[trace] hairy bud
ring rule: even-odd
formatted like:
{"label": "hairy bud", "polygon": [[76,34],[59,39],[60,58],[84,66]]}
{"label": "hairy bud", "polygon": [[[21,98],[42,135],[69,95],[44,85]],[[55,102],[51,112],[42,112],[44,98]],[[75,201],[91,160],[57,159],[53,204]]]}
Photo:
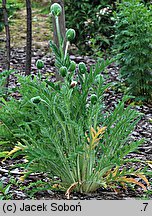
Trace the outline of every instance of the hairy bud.
{"label": "hairy bud", "polygon": [[78,66],[79,70],[79,71],[81,74],[85,74],[87,70],[87,68],[84,62],[80,62]]}
{"label": "hairy bud", "polygon": [[62,12],[62,7],[59,5],[61,4],[55,3],[53,4],[52,4],[50,9],[51,13],[55,16],[59,16]]}
{"label": "hairy bud", "polygon": [[74,39],[76,35],[75,30],[73,29],[68,29],[66,33],[66,39],[69,41],[75,40]]}
{"label": "hairy bud", "polygon": [[44,66],[44,62],[41,60],[37,60],[36,65],[37,69],[42,69]]}

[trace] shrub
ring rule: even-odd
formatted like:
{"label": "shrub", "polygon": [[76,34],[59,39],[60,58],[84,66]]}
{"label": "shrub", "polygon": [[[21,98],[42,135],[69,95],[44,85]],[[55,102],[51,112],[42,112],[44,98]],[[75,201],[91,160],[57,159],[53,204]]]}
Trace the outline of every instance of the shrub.
{"label": "shrub", "polygon": [[[47,80],[41,81],[35,77],[20,77],[19,80],[21,84],[19,91],[22,96],[21,100],[13,100],[2,104],[0,111],[1,121],[0,127],[6,126],[11,131],[12,137],[16,139],[15,146],[7,155],[6,158],[13,156],[23,155],[26,159],[25,164],[19,165],[25,168],[25,176],[21,177],[22,181],[30,172],[45,172],[50,178],[50,182],[54,182],[58,184],[60,189],[65,190],[68,198],[71,191],[74,190],[85,193],[92,192],[101,187],[107,187],[114,188],[121,184],[124,187],[129,184],[135,184],[140,186],[146,191],[145,185],[133,177],[140,177],[143,181],[149,185],[148,181],[144,175],[144,170],[135,167],[127,168],[122,167],[133,160],[125,158],[129,153],[137,150],[139,145],[143,144],[143,140],[131,142],[129,135],[133,130],[140,117],[138,113],[129,106],[125,110],[124,105],[127,98],[125,98],[120,102],[112,113],[105,113],[104,109],[103,98],[104,91],[109,87],[109,84],[105,85],[101,73],[110,62],[104,60],[91,67],[89,73],[84,63],[79,64],[77,74],[73,62],[71,67],[71,63],[67,52],[63,53],[63,47],[61,42],[59,49],[51,42],[51,46],[57,56],[56,65],[58,69],[66,66],[66,75],[64,72],[64,82],[52,83]],[[59,178],[54,180],[54,176]],[[16,107],[15,111],[12,107]]]}
{"label": "shrub", "polygon": [[152,96],[152,36],[151,38],[152,32],[152,11],[150,6],[149,10],[142,2],[141,4],[139,0],[129,0],[123,1],[119,4],[118,11],[115,15],[116,19],[116,29],[115,44],[116,52],[118,53],[117,57],[120,68],[120,74],[125,80],[128,86],[129,86],[130,94],[136,96],[136,100],[151,100]]}
{"label": "shrub", "polygon": [[65,8],[66,24],[68,28],[71,27],[75,29],[77,37],[75,39],[75,43],[82,54],[93,54],[106,49],[110,46],[112,42],[111,38],[110,38],[113,33],[113,29],[112,12],[114,10],[115,6],[115,1],[103,0],[105,1],[95,0],[97,1],[83,0],[78,1],[76,0],[65,0]]}

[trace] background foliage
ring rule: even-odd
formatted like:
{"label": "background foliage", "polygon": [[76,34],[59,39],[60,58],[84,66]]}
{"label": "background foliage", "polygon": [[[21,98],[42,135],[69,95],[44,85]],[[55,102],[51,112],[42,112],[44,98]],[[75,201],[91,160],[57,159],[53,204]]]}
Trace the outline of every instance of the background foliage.
{"label": "background foliage", "polygon": [[66,20],[66,24],[68,28],[71,27],[75,29],[76,31],[76,35],[75,44],[77,44],[78,49],[84,54],[91,54],[94,52],[100,52],[104,50],[110,46],[112,41],[111,38],[112,33],[113,35],[113,22],[111,18],[113,17],[112,13],[115,8],[115,1],[106,0],[102,1],[98,0],[93,1],[89,0],[79,0],[81,1],[73,0],[74,1],[69,0],[65,0],[65,8]]}
{"label": "background foliage", "polygon": [[115,45],[118,62],[121,68],[120,71],[122,78],[124,78],[126,82],[129,87],[129,92],[135,96],[137,100],[151,100],[152,96],[152,36],[151,38],[152,32],[152,7],[148,8],[142,3],[138,0],[129,0],[127,1],[123,1],[119,4],[118,11],[119,12],[115,14],[116,20],[115,28],[116,26]]}
{"label": "background foliage", "polygon": [[[11,17],[15,11],[23,7],[24,4],[20,1],[8,0],[7,2],[7,6],[6,4],[8,12],[8,16]],[[3,15],[2,6],[0,3],[0,33],[3,29],[4,25]]]}

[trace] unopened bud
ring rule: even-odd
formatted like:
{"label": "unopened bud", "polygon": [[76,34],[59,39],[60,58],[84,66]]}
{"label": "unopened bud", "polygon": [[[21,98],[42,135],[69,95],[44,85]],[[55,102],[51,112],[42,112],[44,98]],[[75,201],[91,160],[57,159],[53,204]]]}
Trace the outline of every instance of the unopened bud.
{"label": "unopened bud", "polygon": [[37,69],[42,69],[44,66],[44,62],[41,60],[37,60],[36,65]]}
{"label": "unopened bud", "polygon": [[92,94],[90,98],[92,104],[95,104],[97,101],[97,95],[96,94]]}
{"label": "unopened bud", "polygon": [[41,102],[42,100],[43,99],[39,96],[37,96],[32,98],[31,97],[31,102],[35,104],[37,104]]}
{"label": "unopened bud", "polygon": [[67,68],[68,67],[62,66],[59,71],[62,77],[65,77],[66,76],[68,71]]}
{"label": "unopened bud", "polygon": [[84,62],[80,62],[78,66],[79,70],[79,71],[81,74],[85,74],[87,72],[87,68]]}
{"label": "unopened bud", "polygon": [[76,67],[76,65],[75,61],[71,61],[69,68],[69,71],[75,71]]}
{"label": "unopened bud", "polygon": [[75,30],[73,29],[68,29],[66,33],[66,39],[69,41],[75,40],[74,39],[76,35]]}
{"label": "unopened bud", "polygon": [[61,4],[55,3],[53,4],[52,4],[50,9],[51,13],[55,16],[59,16],[62,12],[62,7],[59,5]]}
{"label": "unopened bud", "polygon": [[74,88],[77,84],[77,82],[76,81],[72,81],[70,85],[70,88]]}

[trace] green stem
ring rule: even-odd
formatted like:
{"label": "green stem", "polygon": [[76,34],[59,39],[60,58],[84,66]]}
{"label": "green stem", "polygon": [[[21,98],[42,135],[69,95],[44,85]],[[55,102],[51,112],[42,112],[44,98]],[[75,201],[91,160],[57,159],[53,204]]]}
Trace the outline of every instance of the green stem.
{"label": "green stem", "polygon": [[60,31],[59,20],[58,16],[56,16],[55,19],[56,24],[57,34],[59,45],[59,47],[61,54],[62,61],[64,59],[64,55],[62,45],[62,39]]}
{"label": "green stem", "polygon": [[40,82],[41,80],[42,76],[41,78],[41,72],[42,71],[38,70],[38,77]]}
{"label": "green stem", "polygon": [[67,55],[68,47],[70,43],[71,42],[67,41],[65,50],[64,59],[65,60]]}

